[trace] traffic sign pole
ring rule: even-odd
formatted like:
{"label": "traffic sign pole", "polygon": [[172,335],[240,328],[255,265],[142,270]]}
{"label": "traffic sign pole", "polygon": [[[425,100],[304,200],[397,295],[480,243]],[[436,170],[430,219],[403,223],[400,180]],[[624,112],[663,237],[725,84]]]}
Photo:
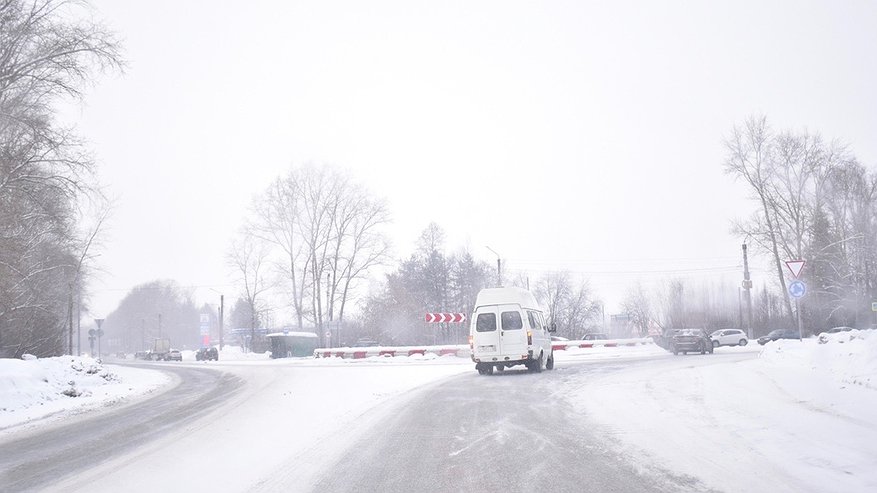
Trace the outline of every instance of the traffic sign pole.
{"label": "traffic sign pole", "polygon": [[877,329],[877,301],[872,301],[871,308],[875,315],[875,321],[874,328]]}
{"label": "traffic sign pole", "polygon": [[[800,300],[806,292],[806,285],[801,281],[796,279],[796,280],[790,283],[788,287],[788,292],[795,300],[795,305],[797,322],[799,334],[799,340],[802,340],[803,336],[803,327],[800,304]],[[796,271],[800,274],[800,268]]]}
{"label": "traffic sign pole", "polygon": [[796,306],[797,322],[799,334],[799,341],[803,339],[803,333],[802,335],[803,328],[801,312],[800,307],[800,298],[796,298],[795,302]]}

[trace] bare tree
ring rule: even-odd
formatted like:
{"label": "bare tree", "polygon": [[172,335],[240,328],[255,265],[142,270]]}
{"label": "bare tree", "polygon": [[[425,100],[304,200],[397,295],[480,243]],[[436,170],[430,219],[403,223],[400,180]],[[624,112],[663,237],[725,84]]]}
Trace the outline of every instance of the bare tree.
{"label": "bare tree", "polygon": [[227,255],[227,261],[234,270],[237,276],[237,281],[241,287],[241,297],[247,304],[250,316],[251,342],[256,340],[255,330],[259,324],[259,316],[266,308],[262,295],[271,287],[266,281],[265,277],[269,252],[265,244],[259,238],[252,235],[247,230],[243,230],[236,241],[234,241]]}
{"label": "bare tree", "polygon": [[687,323],[685,303],[686,298],[685,293],[686,289],[685,284],[681,279],[671,279],[665,281],[663,285],[658,288],[656,293],[658,302],[658,320],[656,320],[663,329],[678,329],[687,328]]}
{"label": "bare tree", "polygon": [[82,87],[91,81],[95,69],[121,68],[117,42],[112,34],[83,10],[85,2],[58,0],[5,0],[0,3],[0,353],[20,354],[23,350],[52,355],[62,350],[65,337],[60,337],[66,315],[58,308],[66,305],[70,294],[62,287],[80,283],[80,267],[87,258],[87,250],[76,249],[82,242],[75,226],[79,215],[76,204],[84,195],[97,194],[92,174],[93,161],[70,129],[58,127],[53,118],[54,106],[61,97],[80,97]]}
{"label": "bare tree", "polygon": [[638,283],[628,290],[621,304],[622,310],[630,316],[632,324],[636,327],[640,335],[644,337],[648,334],[650,325],[652,321],[652,311],[651,302],[648,295],[641,284]]}
{"label": "bare tree", "polygon": [[328,300],[329,321],[333,320],[334,306],[338,302],[338,322],[343,321],[345,309],[353,287],[356,280],[360,279],[373,267],[384,264],[387,260],[390,247],[380,229],[385,224],[389,222],[389,213],[383,201],[373,199],[361,186],[355,186],[339,197],[341,204],[336,210],[334,221],[334,249],[330,258],[331,290]]}
{"label": "bare tree", "polygon": [[305,303],[305,298],[309,284],[309,267],[312,260],[311,252],[299,234],[298,225],[303,200],[293,175],[275,180],[268,188],[265,193],[254,202],[253,212],[255,217],[248,228],[249,234],[269,242],[275,247],[277,260],[275,265],[285,280],[283,284],[287,289],[299,329],[303,328],[303,321],[308,315]]}
{"label": "bare tree", "polygon": [[312,321],[322,337],[327,320],[343,321],[346,307],[358,281],[370,268],[385,262],[389,248],[381,231],[382,226],[390,220],[384,201],[374,199],[362,186],[356,183],[344,172],[325,166],[309,165],[293,169],[285,176],[276,180],[267,191],[255,200],[252,228],[253,235],[264,239],[274,246],[277,253],[275,257],[285,280],[284,285],[291,294],[293,308],[300,328],[304,325],[304,320]]}
{"label": "bare tree", "polygon": [[[738,232],[751,238],[772,256],[778,286],[788,318],[811,319],[805,325],[820,327],[833,319],[844,324],[842,312],[859,314],[872,291],[874,201],[867,172],[858,165],[845,146],[833,141],[827,145],[819,135],[806,132],[791,132],[771,133],[764,117],[748,119],[744,129],[735,128],[732,137],[726,142],[729,153],[725,165],[726,171],[744,180],[760,206],[757,217],[737,225]],[[810,287],[808,297],[796,305],[801,313],[793,311],[785,280],[785,270],[782,260],[806,259],[810,267],[802,274]],[[805,314],[804,303],[809,306]]]}
{"label": "bare tree", "polygon": [[570,280],[570,276],[567,271],[548,273],[540,278],[535,284],[534,295],[548,312],[549,324],[558,324],[558,329],[561,334],[566,332],[565,328],[559,325],[564,300],[570,296],[571,291]]}
{"label": "bare tree", "polygon": [[754,237],[764,239],[759,243],[772,254],[776,269],[777,279],[781,289],[789,317],[794,317],[786,286],[780,254],[781,240],[776,214],[777,191],[773,185],[775,175],[777,171],[773,159],[773,135],[767,123],[766,116],[747,118],[743,128],[733,127],[732,135],[725,143],[728,153],[725,165],[726,172],[744,180],[749,187],[754,199],[760,203],[762,217],[751,224],[755,227],[742,226],[742,231]]}
{"label": "bare tree", "polygon": [[601,305],[591,291],[588,282],[583,280],[574,286],[571,274],[565,271],[547,273],[535,282],[534,295],[548,312],[549,324],[556,324],[558,334],[574,337],[579,337],[591,328],[591,322],[601,313]]}

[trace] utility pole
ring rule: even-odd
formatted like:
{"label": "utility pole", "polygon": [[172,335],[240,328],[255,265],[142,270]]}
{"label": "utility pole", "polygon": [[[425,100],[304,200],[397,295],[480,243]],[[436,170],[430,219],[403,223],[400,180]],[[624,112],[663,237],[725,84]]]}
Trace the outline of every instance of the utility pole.
{"label": "utility pole", "polygon": [[68,351],[71,356],[73,355],[73,292],[73,287],[72,283],[69,284],[68,301],[68,339]]}
{"label": "utility pole", "polygon": [[77,305],[77,356],[81,356],[81,300],[77,300]]}
{"label": "utility pole", "polygon": [[[327,332],[332,335],[332,304],[330,298],[331,294],[330,290],[331,286],[331,276],[328,271],[326,274],[327,281],[326,290],[326,297],[327,323]],[[333,347],[333,340],[330,335],[329,344],[329,348]],[[336,331],[336,340],[338,335]]]}
{"label": "utility pole", "polygon": [[501,266],[501,259],[499,254],[489,246],[485,247],[497,256],[497,287],[502,287]]}
{"label": "utility pole", "polygon": [[738,323],[740,328],[744,327],[743,319],[742,296],[742,287],[738,287]]}
{"label": "utility pole", "polygon": [[754,338],[752,323],[752,310],[751,295],[750,291],[752,286],[748,265],[747,245],[744,243],[742,247],[743,254],[744,278],[742,286],[745,294],[746,310],[747,315],[746,320],[746,327],[749,340],[750,339]]}
{"label": "utility pole", "polygon": [[223,322],[224,312],[224,296],[222,293],[220,296],[219,320],[219,330],[220,352],[223,348],[223,338],[224,326]]}

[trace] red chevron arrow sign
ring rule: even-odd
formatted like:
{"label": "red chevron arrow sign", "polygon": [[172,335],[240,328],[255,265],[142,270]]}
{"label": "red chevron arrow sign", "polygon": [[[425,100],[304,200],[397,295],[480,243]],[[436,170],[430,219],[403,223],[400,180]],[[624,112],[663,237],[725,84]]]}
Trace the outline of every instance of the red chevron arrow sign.
{"label": "red chevron arrow sign", "polygon": [[466,318],[464,313],[426,313],[425,317],[425,321],[429,323],[460,323],[465,322]]}

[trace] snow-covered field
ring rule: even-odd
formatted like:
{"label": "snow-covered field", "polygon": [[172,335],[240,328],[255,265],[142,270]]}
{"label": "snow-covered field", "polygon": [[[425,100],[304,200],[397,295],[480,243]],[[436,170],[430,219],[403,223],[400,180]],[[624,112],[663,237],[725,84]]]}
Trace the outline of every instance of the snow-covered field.
{"label": "snow-covered field", "polygon": [[[612,362],[615,370],[573,373],[577,381],[562,380],[566,388],[561,392],[588,426],[595,426],[645,470],[656,468],[699,478],[704,484],[722,491],[877,491],[877,331],[853,331],[815,339],[777,341],[766,346],[722,347],[713,355],[673,356],[655,345],[556,351],[557,366]],[[234,413],[218,412],[187,432],[152,444],[137,457],[121,457],[64,484],[65,490],[111,490],[118,481],[135,480],[142,470],[168,471],[167,480],[180,489],[219,487],[223,492],[254,488],[271,491],[273,477],[283,485],[288,463],[300,464],[292,474],[319,469],[313,458],[323,461],[342,452],[353,436],[381,418],[380,404],[453,375],[474,371],[469,359],[450,356],[375,357],[356,360],[334,358],[270,359],[229,348],[217,362],[198,362],[201,366],[225,369],[250,383],[230,405]],[[86,358],[60,357],[42,360],[0,360],[0,429],[13,434],[24,421],[30,427],[74,413],[91,412],[168,385],[171,380],[160,372],[98,363]],[[222,444],[246,443],[258,437],[260,448],[276,451],[269,460],[247,456],[245,448],[223,447],[224,454],[212,453],[220,435]],[[202,469],[207,456],[213,469],[243,471],[231,477],[189,474]],[[72,388],[81,393],[77,398],[63,394]],[[193,355],[184,355],[183,365],[192,365]]]}

